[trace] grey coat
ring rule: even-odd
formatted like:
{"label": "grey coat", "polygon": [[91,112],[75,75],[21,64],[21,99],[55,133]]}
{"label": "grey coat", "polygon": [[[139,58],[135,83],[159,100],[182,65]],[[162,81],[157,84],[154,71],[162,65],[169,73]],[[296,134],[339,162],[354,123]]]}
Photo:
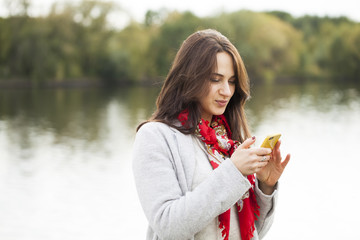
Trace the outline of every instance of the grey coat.
{"label": "grey coat", "polygon": [[[137,190],[141,204],[149,223],[147,236],[147,240],[164,239],[173,239],[177,240],[186,239],[194,239],[194,235],[205,227],[219,215],[233,206],[248,190],[251,186],[250,182],[242,175],[230,160],[225,161],[205,180],[192,191],[191,189],[195,166],[195,146],[192,140],[192,136],[183,134],[177,130],[165,124],[156,122],[151,122],[142,126],[136,136],[133,149],[133,171]],[[261,192],[256,184],[255,192],[260,209],[260,216],[256,222],[256,231],[253,239],[259,239],[267,232],[273,220],[273,215],[277,194],[277,190],[270,196],[265,195]]]}

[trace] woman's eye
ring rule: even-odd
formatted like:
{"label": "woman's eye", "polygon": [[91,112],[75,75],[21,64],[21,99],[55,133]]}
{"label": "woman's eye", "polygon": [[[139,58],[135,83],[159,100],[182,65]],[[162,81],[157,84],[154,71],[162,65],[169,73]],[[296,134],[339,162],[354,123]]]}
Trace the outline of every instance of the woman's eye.
{"label": "woman's eye", "polygon": [[215,79],[213,78],[209,80],[212,82],[220,82],[220,80],[219,79]]}
{"label": "woman's eye", "polygon": [[229,84],[236,84],[236,78],[231,78],[228,80]]}

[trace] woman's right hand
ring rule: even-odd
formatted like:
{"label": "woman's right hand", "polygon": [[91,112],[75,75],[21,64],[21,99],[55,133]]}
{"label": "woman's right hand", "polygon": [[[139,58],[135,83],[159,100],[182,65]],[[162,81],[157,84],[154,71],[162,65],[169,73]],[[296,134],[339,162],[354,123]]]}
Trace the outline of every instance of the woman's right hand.
{"label": "woman's right hand", "polygon": [[271,149],[267,148],[250,148],[250,146],[256,142],[255,136],[246,140],[235,150],[230,159],[241,173],[245,176],[247,176],[255,173],[265,166],[266,166],[270,159]]}

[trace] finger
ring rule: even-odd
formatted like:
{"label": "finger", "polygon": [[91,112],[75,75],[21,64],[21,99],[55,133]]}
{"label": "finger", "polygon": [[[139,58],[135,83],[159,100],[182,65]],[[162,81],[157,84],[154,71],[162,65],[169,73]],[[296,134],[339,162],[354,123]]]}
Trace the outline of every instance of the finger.
{"label": "finger", "polygon": [[281,154],[280,147],[281,143],[282,142],[278,141],[274,148],[272,155],[273,155],[273,159],[278,162],[281,162],[282,156],[281,158]]}
{"label": "finger", "polygon": [[254,170],[255,173],[259,171],[268,164],[268,161],[264,161],[262,162],[258,162],[258,163],[255,169]]}
{"label": "finger", "polygon": [[285,159],[281,164],[283,168],[285,168],[290,160],[291,156],[292,155],[288,154],[287,155]]}
{"label": "finger", "polygon": [[264,155],[268,155],[272,153],[272,150],[270,148],[266,148],[260,147],[262,148],[259,148],[255,150],[257,155],[261,156]]}
{"label": "finger", "polygon": [[273,158],[274,156],[274,161],[277,162],[281,162],[282,159],[280,150],[279,150],[275,152]]}
{"label": "finger", "polygon": [[274,151],[276,149],[279,149],[281,144],[281,140],[278,140],[274,147]]}
{"label": "finger", "polygon": [[269,162],[270,158],[270,155],[264,155],[262,156],[258,156],[260,157],[259,162]]}
{"label": "finger", "polygon": [[254,135],[252,138],[250,138],[246,139],[241,145],[240,144],[238,148],[243,149],[248,149],[251,145],[255,143],[256,139]]}

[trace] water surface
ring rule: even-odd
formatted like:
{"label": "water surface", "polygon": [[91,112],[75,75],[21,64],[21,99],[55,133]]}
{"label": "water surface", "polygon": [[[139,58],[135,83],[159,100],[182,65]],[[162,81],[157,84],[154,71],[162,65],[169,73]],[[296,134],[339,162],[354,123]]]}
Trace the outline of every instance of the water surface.
{"label": "water surface", "polygon": [[[151,115],[159,88],[128,87],[109,91],[95,89],[21,90],[0,90],[0,239],[15,240],[42,240],[65,239],[69,240],[128,239],[144,239],[147,224],[137,197],[131,171],[131,150],[137,124]],[[355,86],[337,86],[329,84],[290,84],[277,86],[252,86],[252,96],[247,111],[253,134],[258,138],[257,146],[268,133],[281,132],[283,153],[292,153],[292,158],[281,180],[279,202],[275,222],[265,239],[360,239],[357,229],[357,217],[360,213],[357,170],[360,166],[359,148],[360,124],[360,88]]]}

